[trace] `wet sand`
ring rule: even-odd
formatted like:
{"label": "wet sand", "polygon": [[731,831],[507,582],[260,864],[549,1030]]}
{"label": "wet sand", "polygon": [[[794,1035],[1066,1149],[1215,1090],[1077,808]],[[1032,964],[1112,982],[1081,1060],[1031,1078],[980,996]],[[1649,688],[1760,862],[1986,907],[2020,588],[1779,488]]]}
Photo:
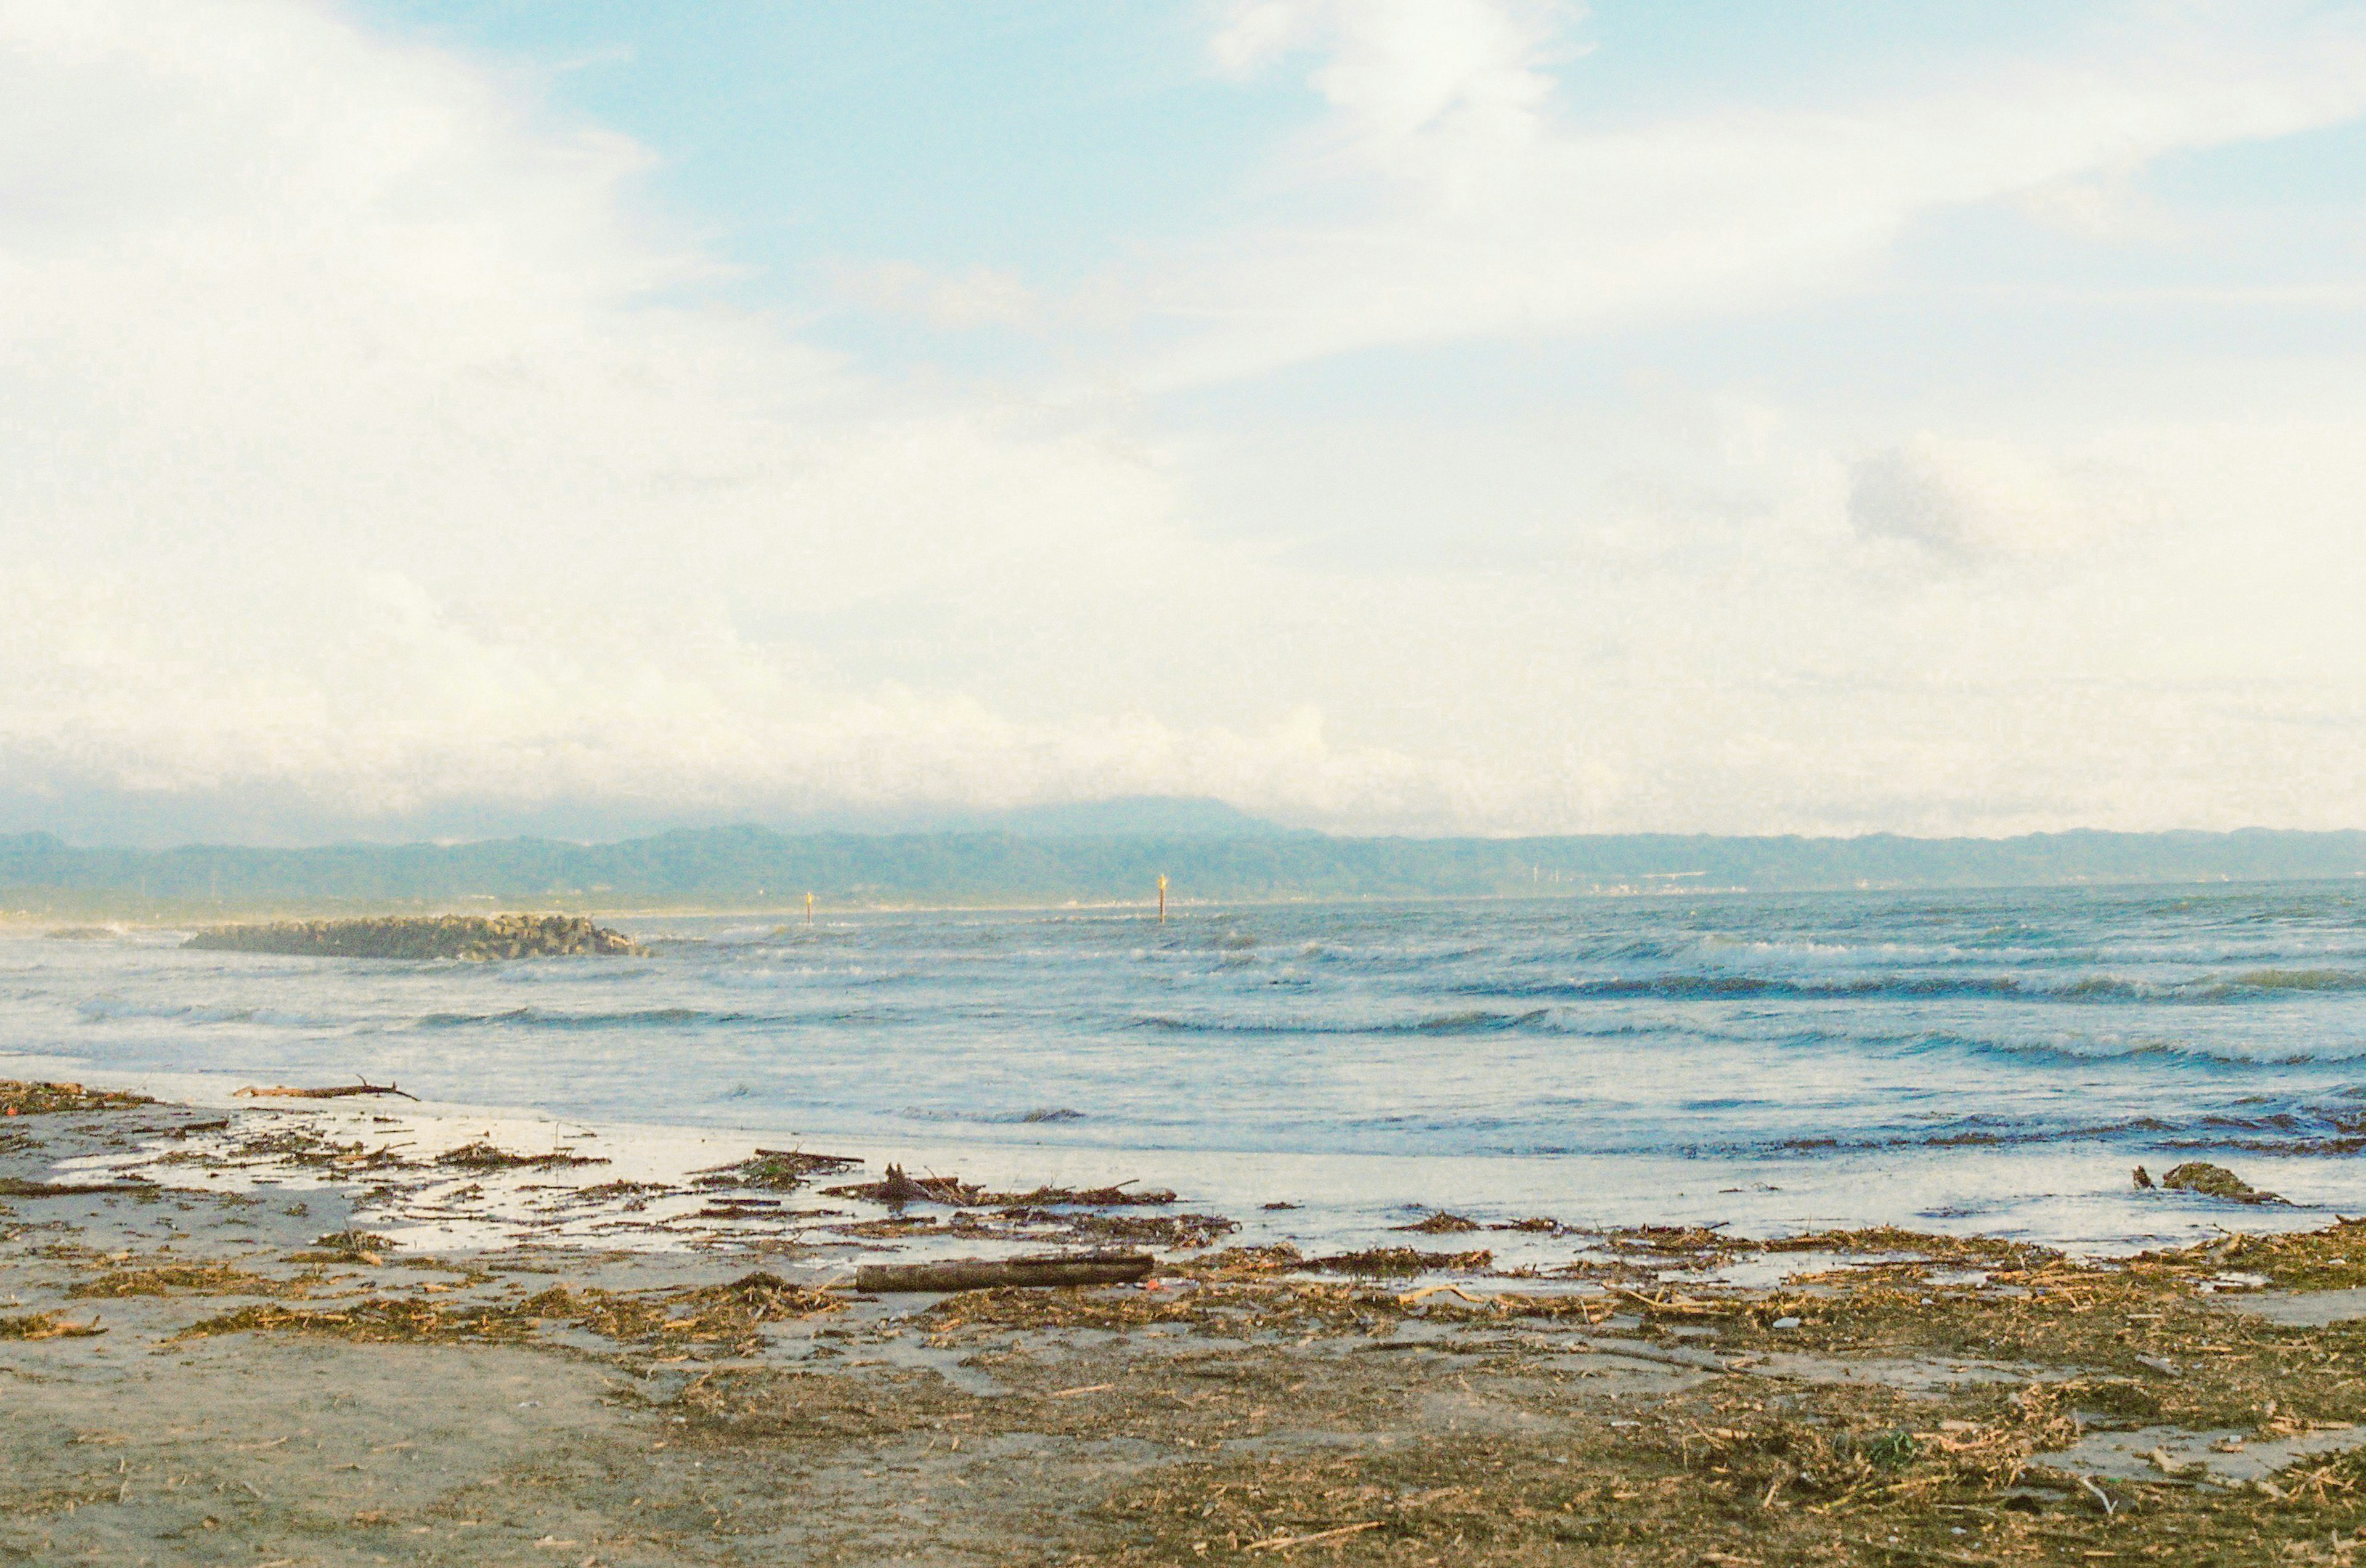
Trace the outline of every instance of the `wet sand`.
{"label": "wet sand", "polygon": [[[865,1297],[846,1287],[852,1263],[918,1242],[981,1256],[1103,1247],[1183,1209],[982,1193],[898,1209],[823,1191],[880,1172],[799,1173],[727,1149],[721,1171],[660,1170],[588,1140],[526,1145],[523,1128],[451,1126],[371,1101],[259,1102],[226,1112],[3,1089],[0,1156],[0,1558],[63,1562],[414,1563],[1655,1562],[2347,1562],[2364,1526],[2366,1224],[2129,1259],[2085,1260],[2009,1244],[1867,1232],[1763,1245],[1697,1228],[1548,1234],[1566,1262],[1505,1274],[1473,1258],[1490,1239],[1441,1214],[1389,1254],[1313,1260],[1201,1224],[1134,1234],[1161,1258],[1155,1287]],[[355,1227],[355,1216],[395,1226],[401,1246]]]}

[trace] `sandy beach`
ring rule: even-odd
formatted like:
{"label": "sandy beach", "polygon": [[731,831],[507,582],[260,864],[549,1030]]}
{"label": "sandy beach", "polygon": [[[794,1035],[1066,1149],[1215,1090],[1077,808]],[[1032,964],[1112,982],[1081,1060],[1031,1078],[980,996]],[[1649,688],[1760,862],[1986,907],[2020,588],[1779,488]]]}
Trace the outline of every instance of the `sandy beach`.
{"label": "sandy beach", "polygon": [[[2129,1259],[2083,1260],[2034,1247],[1881,1231],[1751,1243],[1693,1226],[1554,1235],[1562,1265],[1499,1269],[1482,1230],[1440,1212],[1394,1247],[1332,1259],[1236,1241],[1172,1205],[953,1190],[896,1206],[827,1191],[881,1172],[799,1168],[749,1148],[701,1173],[648,1169],[584,1136],[562,1145],[411,1111],[390,1097],[180,1107],[87,1091],[6,1085],[0,1131],[1,1554],[30,1562],[310,1563],[1186,1562],[1204,1560],[1449,1562],[2348,1562],[2360,1524],[2366,1225],[2265,1235]],[[866,1295],[848,1284],[857,1261],[901,1255],[912,1232],[966,1257],[1146,1247],[1158,1259],[1150,1282],[1100,1289]],[[445,1224],[434,1247],[355,1228],[355,1215],[400,1212]]]}

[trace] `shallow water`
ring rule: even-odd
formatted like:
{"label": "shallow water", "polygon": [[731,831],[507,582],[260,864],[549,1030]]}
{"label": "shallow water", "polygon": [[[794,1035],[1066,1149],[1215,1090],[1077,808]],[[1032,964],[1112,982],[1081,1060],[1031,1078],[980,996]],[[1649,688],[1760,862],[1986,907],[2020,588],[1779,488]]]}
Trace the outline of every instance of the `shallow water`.
{"label": "shallow water", "polygon": [[[766,918],[668,918],[621,921],[660,956],[479,965],[315,960],[180,951],[171,932],[93,942],[0,937],[0,1048],[112,1083],[195,1074],[233,1084],[391,1078],[431,1100],[526,1108],[597,1122],[715,1128],[1034,1173],[1134,1175],[1229,1203],[1288,1200],[1377,1224],[1408,1202],[1592,1222],[1721,1218],[1752,1228],[1876,1221],[2116,1244],[2230,1224],[2322,1223],[2327,1207],[2366,1212],[2366,1168],[2343,1141],[2366,1137],[2366,891],[2349,882],[2191,888],[1269,906],[1188,910],[1163,927],[1131,911],[872,913],[782,924]],[[2134,1191],[2128,1168],[2214,1158],[2310,1207],[2273,1212]]]}

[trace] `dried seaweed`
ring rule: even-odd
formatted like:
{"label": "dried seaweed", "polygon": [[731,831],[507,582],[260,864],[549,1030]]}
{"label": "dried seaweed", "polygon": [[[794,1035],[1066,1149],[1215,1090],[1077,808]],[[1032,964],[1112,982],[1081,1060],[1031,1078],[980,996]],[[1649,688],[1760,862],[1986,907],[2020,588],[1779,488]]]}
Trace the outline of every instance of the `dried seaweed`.
{"label": "dried seaweed", "polygon": [[289,1261],[314,1262],[358,1263],[375,1266],[383,1263],[387,1256],[395,1250],[395,1245],[389,1238],[376,1234],[347,1229],[321,1235],[315,1238],[311,1250],[289,1255]]}
{"label": "dried seaweed", "polygon": [[761,1343],[757,1329],[765,1323],[838,1311],[843,1300],[759,1271],[727,1284],[639,1293],[555,1286],[520,1302],[504,1305],[445,1304],[414,1300],[373,1298],[332,1310],[256,1305],[200,1321],[175,1337],[183,1338],[255,1331],[299,1332],[367,1343],[524,1342],[551,1322],[625,1343],[677,1347],[722,1346],[741,1353]]}
{"label": "dried seaweed", "polygon": [[0,1117],[118,1110],[155,1104],[152,1098],[130,1092],[89,1089],[76,1083],[0,1080]]}
{"label": "dried seaweed", "polygon": [[1310,1259],[1302,1267],[1328,1272],[1387,1276],[1406,1276],[1433,1271],[1475,1272],[1487,1270],[1492,1265],[1492,1252],[1485,1250],[1453,1253],[1426,1253],[1407,1247],[1369,1249]]}
{"label": "dried seaweed", "polygon": [[697,1186],[710,1188],[739,1187],[772,1190],[790,1190],[801,1187],[808,1177],[818,1174],[837,1174],[862,1167],[860,1158],[817,1154],[799,1150],[781,1151],[759,1148],[747,1159],[693,1172]]}
{"label": "dried seaweed", "polygon": [[2278,1195],[2254,1188],[2226,1168],[2205,1162],[2189,1161],[2169,1169],[2160,1180],[2164,1190],[2190,1191],[2247,1204],[2282,1204],[2287,1201]]}
{"label": "dried seaweed", "polygon": [[512,1169],[556,1169],[609,1164],[604,1157],[578,1156],[565,1150],[543,1155],[525,1155],[502,1150],[487,1141],[479,1141],[457,1146],[437,1156],[434,1162],[439,1167],[472,1171],[490,1171]]}
{"label": "dried seaweed", "polygon": [[1014,1208],[1155,1206],[1174,1203],[1177,1194],[1168,1190],[1129,1190],[1131,1182],[1096,1189],[1080,1190],[1046,1186],[1021,1192],[995,1192],[954,1176],[909,1177],[899,1165],[890,1164],[882,1181],[827,1188],[824,1195],[861,1199],[898,1207],[920,1201],[965,1208],[987,1207]]}
{"label": "dried seaweed", "polygon": [[1391,1227],[1397,1231],[1427,1234],[1454,1234],[1476,1231],[1485,1228],[1481,1223],[1463,1216],[1440,1211],[1431,1213],[1419,1222]]}
{"label": "dried seaweed", "polygon": [[315,1269],[292,1278],[277,1278],[244,1270],[227,1263],[207,1264],[163,1264],[110,1270],[93,1278],[77,1280],[66,1293],[74,1298],[119,1298],[186,1294],[217,1294],[269,1297],[303,1297],[324,1278]]}
{"label": "dried seaweed", "polygon": [[68,1321],[52,1312],[38,1312],[25,1314],[0,1314],[0,1340],[43,1340],[65,1337],[89,1337],[107,1332],[95,1320],[79,1324]]}

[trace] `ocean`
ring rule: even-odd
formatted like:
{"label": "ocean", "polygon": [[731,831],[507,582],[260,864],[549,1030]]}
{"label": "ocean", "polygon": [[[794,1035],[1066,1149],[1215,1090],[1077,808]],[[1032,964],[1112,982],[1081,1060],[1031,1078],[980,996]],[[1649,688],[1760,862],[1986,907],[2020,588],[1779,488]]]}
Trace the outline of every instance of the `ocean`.
{"label": "ocean", "polygon": [[[60,1076],[210,1100],[248,1084],[395,1081],[433,1106],[838,1150],[993,1181],[1137,1179],[1256,1222],[1248,1235],[1368,1239],[1435,1207],[1496,1223],[1542,1214],[1570,1224],[1724,1223],[1749,1233],[1887,1224],[2118,1250],[2236,1228],[2314,1224],[2366,1208],[2366,888],[2345,882],[2093,889],[1301,904],[1179,908],[1164,926],[1140,909],[1022,909],[615,919],[658,956],[470,964],[321,960],[182,951],[179,931],[63,941],[21,926],[0,937],[0,1076]],[[2217,1162],[2292,1202],[2262,1208],[2135,1188],[2131,1170]]]}

